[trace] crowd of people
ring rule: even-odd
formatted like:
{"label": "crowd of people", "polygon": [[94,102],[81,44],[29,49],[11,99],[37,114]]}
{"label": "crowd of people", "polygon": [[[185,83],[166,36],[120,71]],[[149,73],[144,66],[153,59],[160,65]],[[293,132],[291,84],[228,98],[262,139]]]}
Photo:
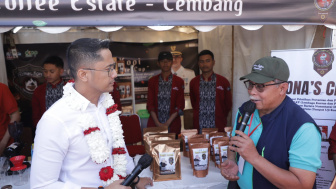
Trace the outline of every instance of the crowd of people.
{"label": "crowd of people", "polygon": [[[47,82],[35,90],[32,101],[33,105],[33,119],[36,130],[34,153],[31,172],[31,188],[130,188],[120,184],[132,171],[135,165],[128,153],[123,137],[119,116],[121,112],[120,95],[116,89],[116,64],[109,49],[110,40],[83,38],[72,42],[66,51],[66,58],[73,81],[67,82],[62,81],[63,61],[57,56],[48,57],[43,63],[44,76]],[[255,62],[250,73],[239,79],[244,81],[250,100],[257,105],[248,122],[245,130],[239,130],[243,118],[245,114],[244,104],[238,109],[228,152],[228,159],[220,166],[222,177],[230,181],[228,188],[316,188],[316,172],[322,163],[320,159],[321,147],[321,133],[315,121],[301,108],[292,101],[286,94],[290,72],[287,64],[283,59],[275,57],[263,57]],[[211,50],[202,50],[198,55],[198,65],[202,73],[196,77],[194,72],[182,66],[182,53],[178,51],[163,51],[159,53],[157,63],[161,73],[150,78],[148,82],[147,110],[150,114],[147,127],[155,127],[168,126],[169,133],[181,134],[181,116],[185,107],[184,93],[189,93],[193,112],[194,129],[201,133],[203,128],[217,128],[222,133],[227,125],[227,117],[232,108],[232,94],[229,81],[224,77],[214,72],[215,58]],[[17,104],[6,85],[0,83],[0,125],[0,154],[10,142],[7,125],[21,119]],[[138,177],[132,184],[140,189],[154,184],[150,177]],[[331,135],[331,142],[330,158],[336,159],[335,140]]]}

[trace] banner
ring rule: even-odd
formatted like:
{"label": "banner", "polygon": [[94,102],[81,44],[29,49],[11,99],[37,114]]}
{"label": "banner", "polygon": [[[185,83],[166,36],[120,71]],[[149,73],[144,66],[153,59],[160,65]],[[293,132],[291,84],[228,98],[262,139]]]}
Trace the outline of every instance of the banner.
{"label": "banner", "polygon": [[309,114],[311,115],[319,127],[322,133],[321,154],[322,167],[317,172],[316,179],[318,189],[329,189],[332,181],[335,175],[335,171],[333,161],[328,159],[328,149],[329,145],[328,140],[331,131],[336,122],[336,80],[335,82],[336,69],[334,64],[335,60],[336,49],[310,49],[308,50],[294,50],[272,51],[272,56],[280,57],[286,61],[290,69],[289,86],[287,93],[295,102]]}
{"label": "banner", "polygon": [[[147,98],[147,85],[149,78],[161,72],[157,64],[157,58],[160,51],[178,51],[182,52],[183,60],[181,65],[194,71],[198,76],[199,70],[197,62],[198,46],[198,40],[190,40],[186,41],[159,43],[149,43],[145,44],[141,43],[131,43],[111,42],[110,49],[118,65],[123,64],[123,70],[122,72],[119,66],[119,74],[130,73],[130,68],[132,64],[134,66],[135,92],[135,98],[137,103],[146,102]],[[66,60],[66,50],[70,43],[59,43],[57,44],[19,44],[14,46],[13,45],[4,45],[4,53],[6,56],[6,65],[8,78],[8,82],[11,87],[15,87],[18,92],[24,97],[30,101],[34,91],[39,85],[45,82],[43,75],[43,69],[42,65],[44,60],[49,56],[54,55],[58,56],[64,60],[64,73],[63,78],[67,80],[70,78],[70,72]],[[115,82],[130,82],[130,78],[124,77],[118,77]]]}
{"label": "banner", "polygon": [[193,25],[197,26],[202,25],[235,25],[294,24],[312,24],[316,25],[327,24],[336,24],[335,0],[316,0],[312,1],[302,0],[279,0],[275,1],[255,0],[50,0],[46,1],[30,0],[1,0],[0,5],[1,9],[0,14],[0,25],[3,26],[156,26]]}

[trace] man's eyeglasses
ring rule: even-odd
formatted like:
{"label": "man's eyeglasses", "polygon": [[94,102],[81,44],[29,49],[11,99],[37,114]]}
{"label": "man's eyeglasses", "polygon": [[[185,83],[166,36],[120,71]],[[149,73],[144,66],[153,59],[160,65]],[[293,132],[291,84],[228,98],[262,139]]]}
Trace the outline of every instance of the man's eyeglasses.
{"label": "man's eyeglasses", "polygon": [[248,90],[252,90],[253,88],[253,86],[255,86],[257,91],[259,92],[263,92],[265,87],[267,86],[276,85],[283,83],[285,83],[285,81],[273,83],[274,84],[265,84],[257,83],[253,83],[250,81],[245,81],[244,83],[246,87]]}
{"label": "man's eyeglasses", "polygon": [[108,72],[108,77],[112,76],[111,75],[111,71],[112,73],[114,69],[115,71],[116,65],[117,64],[112,64],[112,65],[107,68],[108,69],[100,70],[89,68],[81,68],[84,70],[99,71],[103,71]]}

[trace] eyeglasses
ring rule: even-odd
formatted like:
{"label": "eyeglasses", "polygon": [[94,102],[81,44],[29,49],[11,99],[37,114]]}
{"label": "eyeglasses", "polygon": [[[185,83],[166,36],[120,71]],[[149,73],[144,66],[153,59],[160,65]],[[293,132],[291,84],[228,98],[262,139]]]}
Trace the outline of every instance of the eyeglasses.
{"label": "eyeglasses", "polygon": [[112,64],[112,65],[108,67],[109,68],[104,70],[100,70],[89,68],[81,68],[84,70],[99,71],[103,71],[108,72],[108,77],[112,76],[110,75],[112,71],[113,72],[114,69],[115,71],[116,65],[117,64]]}
{"label": "eyeglasses", "polygon": [[271,84],[266,84],[256,83],[252,83],[252,82],[248,80],[249,81],[245,81],[244,83],[246,87],[248,90],[252,90],[253,88],[253,86],[255,86],[257,91],[259,92],[263,92],[265,87],[267,86],[276,85],[283,83],[285,83],[285,81],[275,83]]}

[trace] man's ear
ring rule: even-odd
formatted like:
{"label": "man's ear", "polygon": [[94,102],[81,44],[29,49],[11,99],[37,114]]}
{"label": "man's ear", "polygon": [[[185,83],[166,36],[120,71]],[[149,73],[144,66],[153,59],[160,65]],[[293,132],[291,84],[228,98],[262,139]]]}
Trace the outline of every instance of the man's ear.
{"label": "man's ear", "polygon": [[88,78],[87,71],[82,69],[79,69],[77,72],[77,78],[82,81],[85,82],[89,81],[88,80]]}
{"label": "man's ear", "polygon": [[288,83],[287,82],[285,83],[280,84],[280,90],[281,88],[280,94],[282,95],[286,95],[286,94],[288,87]]}
{"label": "man's ear", "polygon": [[64,72],[64,69],[62,68],[60,68],[60,74],[61,76]]}

